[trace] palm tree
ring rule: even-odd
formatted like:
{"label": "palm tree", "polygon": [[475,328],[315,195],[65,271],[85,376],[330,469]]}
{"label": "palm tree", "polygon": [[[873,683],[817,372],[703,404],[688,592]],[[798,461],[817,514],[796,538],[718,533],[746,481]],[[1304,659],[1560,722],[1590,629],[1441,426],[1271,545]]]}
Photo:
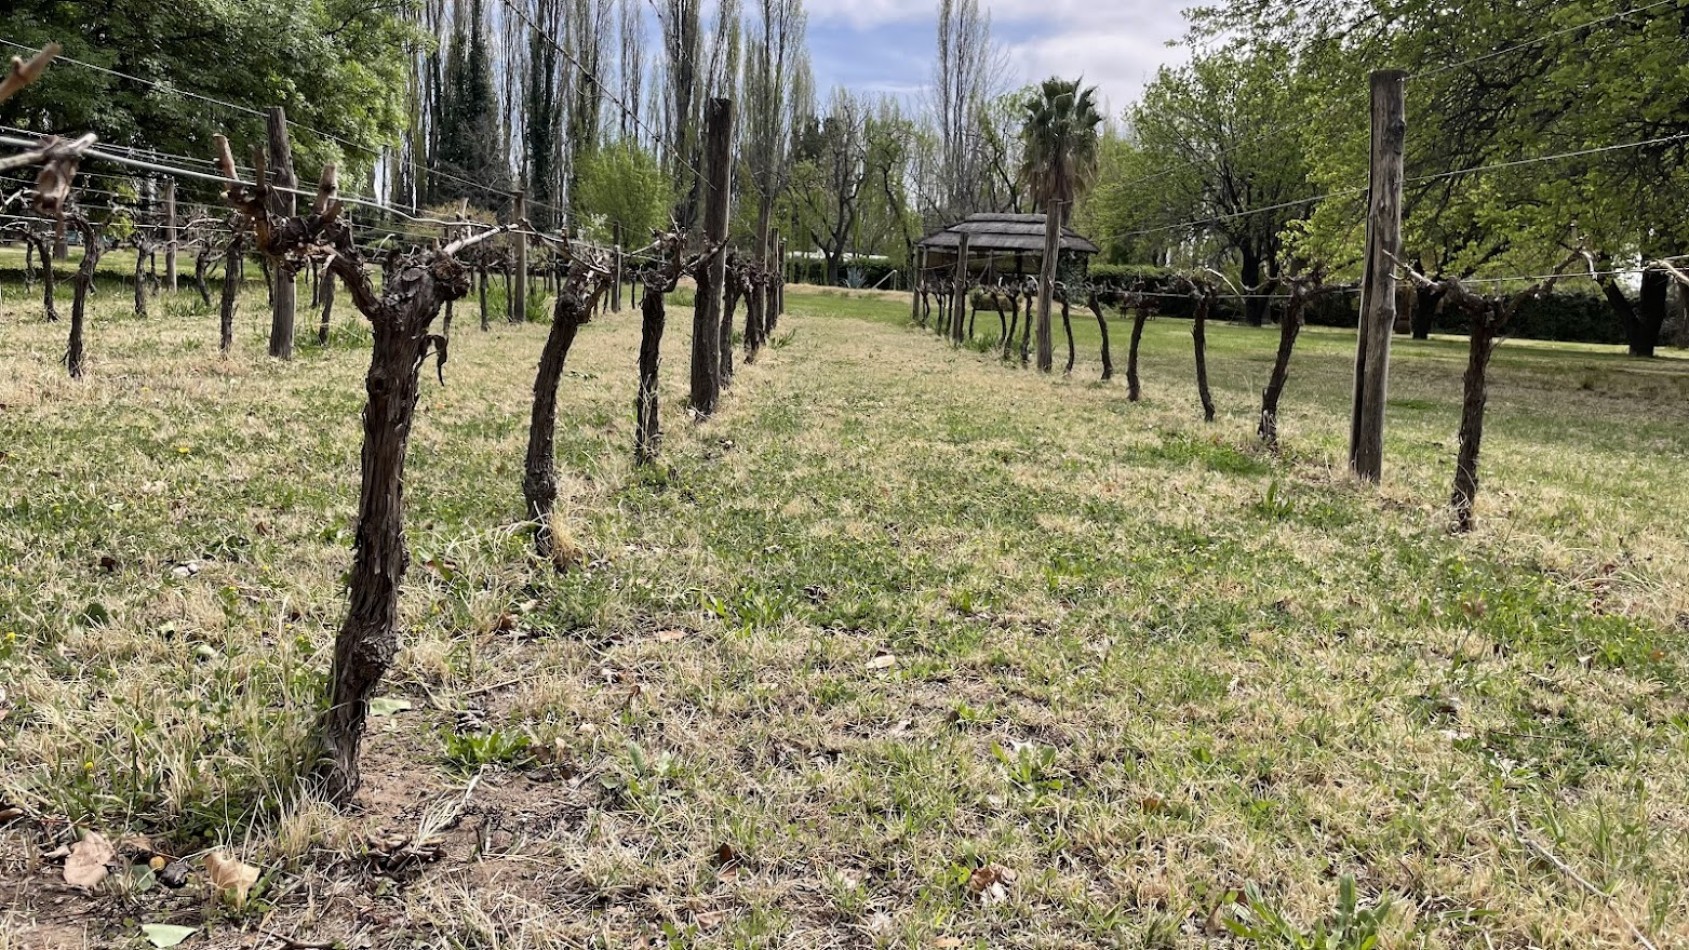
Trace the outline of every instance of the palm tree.
{"label": "palm tree", "polygon": [[1098,163],[1098,128],[1103,118],[1096,105],[1096,86],[1081,88],[1080,82],[1051,77],[1026,99],[1021,175],[1035,201],[1044,209],[1046,217],[1045,246],[1039,292],[1037,335],[1038,369],[1047,373],[1053,369],[1051,309],[1062,230],[1070,214],[1074,199],[1094,181]]}

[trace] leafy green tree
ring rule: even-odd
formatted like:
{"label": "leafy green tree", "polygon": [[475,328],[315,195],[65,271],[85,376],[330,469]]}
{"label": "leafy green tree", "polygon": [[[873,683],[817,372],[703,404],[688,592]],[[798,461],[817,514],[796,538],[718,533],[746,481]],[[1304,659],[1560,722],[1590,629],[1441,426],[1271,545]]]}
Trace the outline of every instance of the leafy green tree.
{"label": "leafy green tree", "polygon": [[[1506,4],[1441,4],[1425,0],[1366,0],[1341,5],[1305,0],[1234,0],[1196,12],[1195,39],[1233,41],[1233,53],[1247,57],[1269,43],[1291,50],[1290,77],[1309,103],[1300,130],[1311,180],[1321,193],[1365,189],[1367,169],[1367,71],[1385,66],[1409,69],[1404,247],[1419,269],[1430,275],[1483,278],[1541,274],[1581,242],[1608,270],[1622,270],[1684,251],[1689,237],[1689,78],[1680,53],[1689,36],[1689,13],[1679,4],[1636,4],[1621,0],[1521,0]],[[1644,270],[1635,297],[1623,277],[1602,274],[1600,282],[1637,356],[1653,353],[1667,307],[1667,277]],[[1287,235],[1292,251],[1338,263],[1357,261],[1364,233],[1355,199],[1321,205]]]}
{"label": "leafy green tree", "polygon": [[[1315,205],[1301,202],[1312,196],[1299,129],[1304,106],[1296,88],[1287,79],[1293,59],[1283,47],[1261,46],[1244,52],[1226,51],[1199,58],[1184,68],[1162,70],[1127,116],[1132,136],[1130,143],[1111,149],[1111,176],[1103,189],[1118,217],[1099,230],[1105,240],[1129,242],[1137,252],[1165,258],[1180,249],[1235,254],[1242,282],[1252,287],[1281,271],[1286,226],[1305,215]],[[1250,298],[1245,316],[1252,326],[1265,322],[1267,300]]]}
{"label": "leafy green tree", "polygon": [[582,157],[578,171],[576,207],[601,233],[592,236],[607,241],[611,225],[620,224],[629,244],[643,243],[653,230],[667,225],[675,200],[675,187],[672,179],[655,156],[628,141],[610,144]]}
{"label": "leafy green tree", "polygon": [[[292,137],[296,164],[307,177],[328,160],[341,165],[343,186],[352,187],[369,174],[381,146],[395,138],[407,123],[404,103],[409,51],[427,40],[407,21],[408,0],[373,4],[365,0],[183,0],[161,4],[152,0],[9,0],[4,17],[6,39],[37,47],[50,40],[63,44],[65,55],[100,69],[60,61],[24,96],[0,106],[0,122],[43,133],[94,132],[107,144],[152,148],[164,153],[210,158],[214,133],[228,134],[240,153],[264,140],[264,117],[231,109],[193,96],[226,101],[260,113],[269,106],[282,105],[293,123],[330,134],[334,139],[297,129]],[[211,200],[215,185],[192,185],[203,200]]]}
{"label": "leafy green tree", "polygon": [[1026,100],[1022,133],[1023,153],[1020,176],[1046,214],[1045,237],[1037,327],[1037,360],[1040,371],[1049,372],[1053,369],[1053,343],[1051,333],[1051,307],[1053,286],[1056,281],[1061,232],[1070,217],[1074,199],[1094,181],[1098,163],[1099,133],[1102,117],[1095,104],[1096,87],[1083,87],[1077,82],[1053,77],[1043,82],[1037,95]]}

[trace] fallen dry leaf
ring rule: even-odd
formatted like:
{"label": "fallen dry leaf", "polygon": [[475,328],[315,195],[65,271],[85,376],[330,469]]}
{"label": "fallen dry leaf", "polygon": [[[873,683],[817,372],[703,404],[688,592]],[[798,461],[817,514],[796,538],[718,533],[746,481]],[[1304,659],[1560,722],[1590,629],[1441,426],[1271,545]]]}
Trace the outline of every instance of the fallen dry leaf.
{"label": "fallen dry leaf", "polygon": [[663,643],[671,643],[680,641],[690,636],[691,631],[683,629],[668,629],[659,631],[654,635],[654,639],[658,642]]}
{"label": "fallen dry leaf", "polygon": [[696,913],[694,919],[700,930],[709,931],[716,929],[725,921],[727,915],[726,911],[719,910]]}
{"label": "fallen dry leaf", "polygon": [[973,870],[968,882],[968,889],[979,897],[982,903],[991,906],[1005,902],[1008,898],[1007,890],[1017,876],[1014,871],[996,864],[989,864]]}
{"label": "fallen dry leaf", "polygon": [[235,906],[240,907],[244,905],[250,891],[259,878],[259,869],[245,864],[237,859],[226,857],[220,851],[206,854],[205,861],[209,880],[214,888],[225,897],[231,897]]}
{"label": "fallen dry leaf", "polygon": [[892,654],[880,654],[870,659],[866,665],[867,669],[872,670],[876,670],[887,669],[897,665],[898,661],[897,657]]}
{"label": "fallen dry leaf", "polygon": [[108,865],[116,859],[115,847],[99,832],[90,831],[71,848],[65,864],[63,875],[67,884],[90,889],[97,887],[108,875]]}

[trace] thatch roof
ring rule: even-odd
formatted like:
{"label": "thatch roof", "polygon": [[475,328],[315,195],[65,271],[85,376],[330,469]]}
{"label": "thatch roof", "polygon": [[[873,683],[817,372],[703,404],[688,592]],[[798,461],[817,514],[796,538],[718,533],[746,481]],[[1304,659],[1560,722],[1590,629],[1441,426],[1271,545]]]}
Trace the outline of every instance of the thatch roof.
{"label": "thatch roof", "polygon": [[[920,242],[920,247],[954,254],[959,244],[960,234],[968,233],[970,254],[1012,252],[1042,254],[1044,248],[1045,214],[973,214],[964,221],[930,234]],[[1095,244],[1068,228],[1064,228],[1061,246],[1064,251],[1096,255],[1100,250]]]}

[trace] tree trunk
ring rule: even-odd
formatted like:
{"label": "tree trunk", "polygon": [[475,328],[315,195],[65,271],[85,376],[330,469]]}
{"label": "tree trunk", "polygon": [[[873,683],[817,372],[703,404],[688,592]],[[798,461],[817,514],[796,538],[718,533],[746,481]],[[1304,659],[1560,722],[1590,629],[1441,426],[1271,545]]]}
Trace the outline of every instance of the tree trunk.
{"label": "tree trunk", "polygon": [[[1241,279],[1246,288],[1256,288],[1261,284],[1263,261],[1262,257],[1246,244],[1242,251]],[[1251,292],[1245,299],[1245,320],[1248,326],[1259,327],[1264,325],[1270,301],[1263,295]]]}
{"label": "tree trunk", "polygon": [[1474,317],[1469,344],[1469,359],[1463,382],[1463,401],[1456,469],[1451,499],[1455,520],[1455,530],[1462,533],[1470,531],[1474,525],[1474,506],[1479,484],[1478,467],[1487,397],[1487,367],[1494,349],[1497,329],[1487,312]]}
{"label": "tree trunk", "polygon": [[83,238],[84,256],[75,275],[72,313],[70,322],[69,337],[65,361],[71,378],[82,378],[84,370],[84,333],[87,297],[93,285],[95,271],[102,252],[98,235],[93,227],[84,221],[79,220],[75,223]]}
{"label": "tree trunk", "polygon": [[1302,303],[1297,300],[1290,300],[1280,320],[1280,341],[1273,369],[1267,386],[1263,394],[1263,401],[1258,430],[1259,437],[1270,446],[1276,446],[1278,435],[1277,418],[1280,399],[1287,381],[1289,363],[1302,323]]}
{"label": "tree trunk", "polygon": [[[466,292],[461,270],[449,258],[407,267],[372,311],[367,307],[374,337],[370,367],[366,375],[367,402],[363,414],[363,441],[355,555],[350,577],[349,610],[336,638],[327,708],[319,723],[322,756],[315,772],[331,802],[344,804],[360,785],[359,752],[370,701],[397,652],[398,597],[408,564],[404,533],[404,470],[420,387],[420,371],[430,344],[439,341],[428,332],[444,301]],[[350,260],[337,260],[334,267],[357,268]],[[452,269],[447,277],[436,276],[448,264]],[[396,300],[402,311],[388,306],[385,300]]]}
{"label": "tree trunk", "polygon": [[1127,376],[1129,401],[1138,402],[1141,397],[1140,377],[1138,372],[1140,343],[1149,312],[1148,304],[1140,303],[1135,312],[1130,340]]}
{"label": "tree trunk", "polygon": [[[335,294],[335,275],[332,269],[327,269],[321,274],[318,289],[321,306],[320,320],[317,335],[317,342],[320,347],[328,345]],[[446,304],[447,323],[446,329],[449,336],[449,324],[452,304],[449,300]]]}
{"label": "tree trunk", "polygon": [[1411,335],[1413,340],[1429,340],[1438,301],[1438,293],[1432,288],[1415,288],[1410,323]]}
{"label": "tree trunk", "polygon": [[1070,312],[1070,301],[1065,292],[1061,299],[1062,318],[1069,352],[1064,374],[1070,376],[1076,361],[1076,350]]}
{"label": "tree trunk", "polygon": [[1643,270],[1634,334],[1630,338],[1629,353],[1634,357],[1654,357],[1669,310],[1670,279],[1667,274],[1655,268]]}
{"label": "tree trunk", "polygon": [[1205,293],[1197,304],[1194,314],[1192,332],[1196,373],[1196,381],[1203,410],[1205,422],[1213,423],[1215,416],[1215,408],[1209,386],[1206,358],[1206,323],[1211,309],[1212,297]]}
{"label": "tree trunk", "polygon": [[660,452],[661,441],[658,381],[661,342],[666,320],[664,295],[653,288],[647,287],[642,303],[642,331],[639,355],[639,380],[637,405],[636,460],[639,464],[648,464],[654,461]]}
{"label": "tree trunk", "polygon": [[224,274],[221,292],[220,309],[220,353],[228,354],[232,347],[234,314],[240,282],[242,259],[240,235],[236,234],[231,240],[225,252]]}
{"label": "tree trunk", "polygon": [[272,309],[272,328],[269,355],[275,358],[289,360],[293,359],[294,332],[294,320],[297,309],[296,269],[292,265],[278,261],[272,265],[275,281]]}
{"label": "tree trunk", "polygon": [[1100,299],[1093,293],[1088,299],[1088,305],[1097,319],[1101,340],[1102,374],[1101,379],[1106,382],[1112,378],[1113,370],[1108,329],[1103,308]]}
{"label": "tree trunk", "polygon": [[[1060,241],[1062,226],[1062,205],[1058,202],[1047,202],[1045,210],[1045,238],[1037,305],[1037,367],[1040,372],[1048,373],[1053,370],[1052,306],[1058,268]],[[1023,344],[1023,365],[1025,362],[1025,348]]]}
{"label": "tree trunk", "polygon": [[1001,295],[993,294],[992,300],[995,311],[999,317],[1000,327],[1000,336],[996,344],[1000,347],[1004,347],[1009,334],[1009,328],[1008,319],[1003,307],[1003,300]]}
{"label": "tree trunk", "polygon": [[523,490],[529,518],[536,526],[536,550],[540,557],[550,559],[555,555],[552,520],[557,494],[557,486],[554,453],[558,388],[565,364],[580,326],[584,324],[588,304],[566,285],[556,296],[553,320],[541,357],[536,376],[523,484]]}
{"label": "tree trunk", "polygon": [[143,248],[136,248],[136,262],[134,272],[134,315],[139,318],[145,319],[148,315],[145,266],[148,258],[148,252]]}

